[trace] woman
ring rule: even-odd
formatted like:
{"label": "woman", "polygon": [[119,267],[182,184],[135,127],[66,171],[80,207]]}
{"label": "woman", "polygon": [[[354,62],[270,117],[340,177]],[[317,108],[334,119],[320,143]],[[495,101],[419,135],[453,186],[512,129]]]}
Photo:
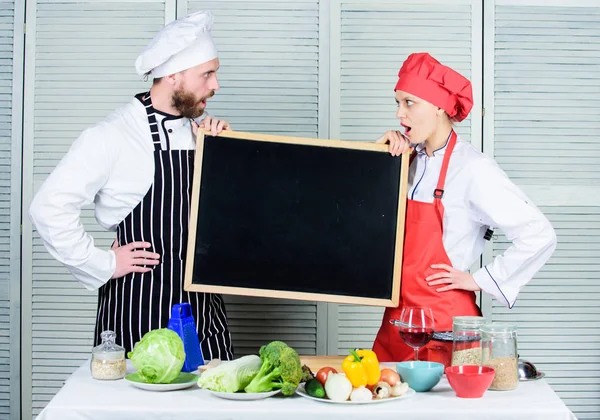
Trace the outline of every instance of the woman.
{"label": "woman", "polygon": [[[414,351],[401,340],[397,327],[390,324],[390,320],[399,319],[403,306],[429,306],[433,312],[436,331],[451,331],[453,316],[481,315],[475,301],[475,291],[483,290],[511,309],[520,290],[548,260],[556,246],[556,236],[548,220],[510,180],[494,161],[457,137],[452,125],[467,118],[473,104],[471,83],[460,74],[438,62],[427,53],[409,55],[399,72],[395,92],[398,107],[396,115],[405,131],[388,131],[378,139],[377,143],[389,143],[390,154],[397,156],[414,147],[410,164],[400,304],[398,308],[387,308],[373,348],[381,361],[401,361],[414,359]],[[512,243],[504,253],[495,257],[493,261],[471,275],[466,271],[481,257],[486,239],[493,228],[500,228]],[[421,360],[447,360],[451,352],[451,343],[431,342],[418,352]]]}

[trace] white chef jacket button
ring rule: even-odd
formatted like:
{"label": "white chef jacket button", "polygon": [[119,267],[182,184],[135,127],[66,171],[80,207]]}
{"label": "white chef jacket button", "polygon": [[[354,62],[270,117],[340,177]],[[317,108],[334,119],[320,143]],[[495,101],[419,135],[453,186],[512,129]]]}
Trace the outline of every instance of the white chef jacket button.
{"label": "white chef jacket button", "polygon": [[172,133],[174,131],[172,129],[168,129],[168,133]]}

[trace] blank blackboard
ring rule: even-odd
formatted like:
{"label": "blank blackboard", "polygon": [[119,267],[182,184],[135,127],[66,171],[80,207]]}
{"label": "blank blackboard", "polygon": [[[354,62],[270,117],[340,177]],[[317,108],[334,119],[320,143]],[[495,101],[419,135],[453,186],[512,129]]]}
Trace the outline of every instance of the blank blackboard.
{"label": "blank blackboard", "polygon": [[387,151],[387,145],[262,135],[229,131],[217,137],[198,135],[195,161],[191,216],[186,265],[185,289],[189,291],[273,297],[383,306],[397,306],[399,297],[408,165],[408,157],[392,157]]}

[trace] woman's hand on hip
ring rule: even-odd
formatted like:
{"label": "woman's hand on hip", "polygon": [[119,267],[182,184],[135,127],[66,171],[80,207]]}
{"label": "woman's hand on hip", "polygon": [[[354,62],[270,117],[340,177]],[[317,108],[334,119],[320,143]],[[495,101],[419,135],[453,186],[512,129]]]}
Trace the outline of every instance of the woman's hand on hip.
{"label": "woman's hand on hip", "polygon": [[456,269],[446,264],[433,264],[430,268],[442,270],[442,271],[429,276],[424,280],[428,281],[429,286],[445,285],[442,287],[435,290],[441,292],[458,289],[459,290],[477,291],[481,290],[470,273],[464,272]]}
{"label": "woman's hand on hip", "polygon": [[115,254],[116,260],[116,269],[111,278],[119,278],[133,272],[142,273],[148,272],[152,270],[152,267],[145,267],[148,266],[156,266],[159,262],[160,255],[156,253],[143,250],[151,247],[151,244],[146,242],[133,242],[119,247],[117,241],[115,241],[111,248]]}
{"label": "woman's hand on hip", "polygon": [[392,156],[399,156],[403,153],[410,150],[410,143],[399,130],[390,130],[385,133],[379,138],[376,141],[376,143],[383,144],[389,144],[389,151]]}

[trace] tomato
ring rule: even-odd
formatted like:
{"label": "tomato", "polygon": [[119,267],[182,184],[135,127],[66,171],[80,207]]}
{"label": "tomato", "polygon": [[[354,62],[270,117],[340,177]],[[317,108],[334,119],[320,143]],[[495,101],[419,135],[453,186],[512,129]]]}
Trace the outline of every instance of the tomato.
{"label": "tomato", "polygon": [[319,370],[315,376],[316,379],[324,386],[326,381],[329,374],[330,373],[334,373],[334,374],[338,373],[337,370],[331,367],[324,367],[320,369]]}
{"label": "tomato", "polygon": [[394,386],[400,381],[400,377],[398,373],[391,369],[387,368],[381,370],[381,376],[380,381],[388,383],[389,385],[393,387]]}

